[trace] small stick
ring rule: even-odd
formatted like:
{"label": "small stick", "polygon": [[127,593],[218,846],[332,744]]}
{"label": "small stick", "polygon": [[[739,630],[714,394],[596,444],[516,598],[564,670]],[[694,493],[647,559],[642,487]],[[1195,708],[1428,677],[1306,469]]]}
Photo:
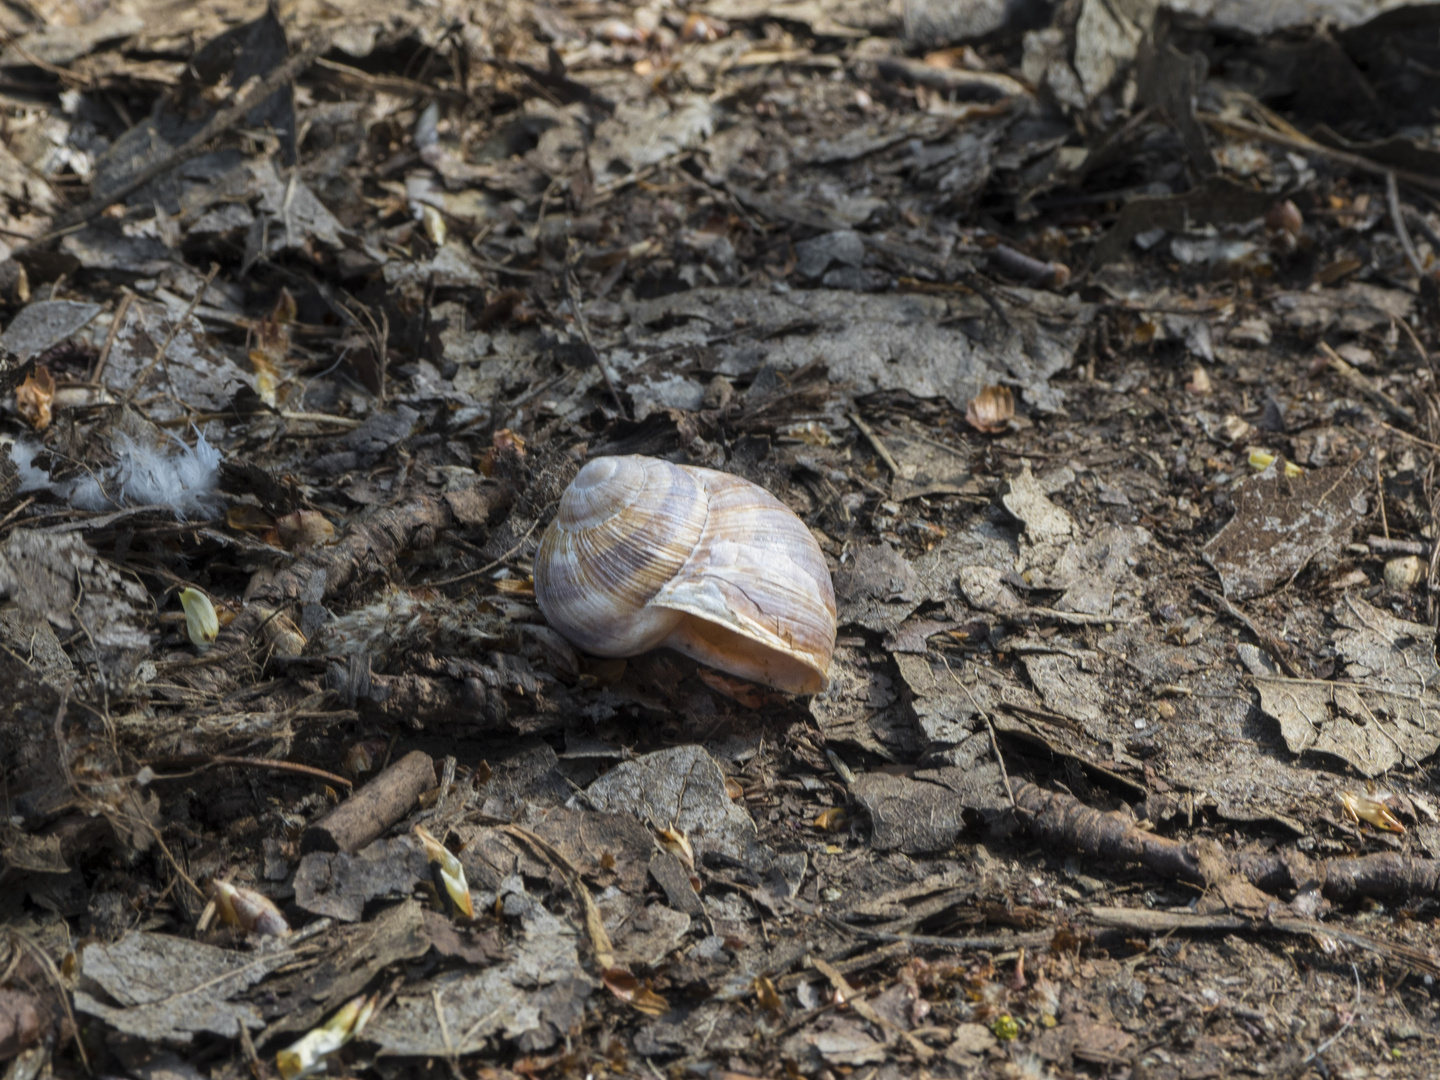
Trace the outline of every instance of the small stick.
{"label": "small stick", "polygon": [[1429,544],[1424,542],[1393,539],[1387,537],[1369,536],[1365,541],[1372,552],[1388,554],[1406,554],[1422,556],[1427,556],[1430,552],[1431,548]]}
{"label": "small stick", "polygon": [[864,939],[883,942],[894,942],[959,951],[982,950],[1006,950],[1019,947],[1042,948],[1054,939],[1054,932],[1050,930],[1009,935],[976,936],[962,938],[915,934],[902,934],[875,930],[854,925],[822,914],[821,918],[835,928]]}
{"label": "small stick", "polygon": [[1288,647],[1272,634],[1258,624],[1225,597],[1202,586],[1195,586],[1197,592],[1226,611],[1230,616],[1243,624],[1272,654],[1277,664],[1289,678],[1294,679],[1302,677],[1288,660]]}
{"label": "small stick", "polygon": [[1428,441],[1402,429],[1394,426],[1383,421],[1379,421],[1379,426],[1384,428],[1405,439],[1433,450],[1440,451],[1440,444]]}
{"label": "small stick", "polygon": [[539,523],[538,518],[514,546],[497,559],[486,565],[450,578],[420,583],[420,587],[436,587],[452,585],[483,574],[501,565],[517,553],[524,545]]}
{"label": "small stick", "polygon": [[424,792],[434,787],[436,780],[433,759],[422,751],[413,751],[382,772],[348,799],[305,830],[300,841],[301,855],[313,852],[356,852],[377,838],[408,813]]}
{"label": "small stick", "polygon": [[567,257],[564,269],[564,285],[567,299],[575,316],[575,320],[583,341],[589,350],[593,361],[598,369],[622,419],[628,420],[629,416],[622,402],[606,366],[592,340],[573,276],[573,261]]}
{"label": "small stick", "polygon": [[1405,223],[1399,199],[1398,184],[1393,170],[1386,173],[1387,201],[1394,230],[1408,261],[1418,276],[1424,277],[1424,270]]}
{"label": "small stick", "polygon": [[988,732],[993,755],[999,768],[1012,808],[1016,806],[1014,792],[1003,757],[1000,751],[994,727],[989,715],[979,704],[969,686],[964,683],[955,675],[947,657],[939,654],[952,680],[966,693],[977,713],[985,722]]}
{"label": "small stick", "polygon": [[1424,213],[1411,206],[1404,206],[1403,211],[1407,221],[1422,233],[1430,242],[1435,252],[1440,256],[1440,233],[1430,223]]}
{"label": "small stick", "polygon": [[219,263],[212,263],[205,280],[192,298],[181,318],[171,326],[170,332],[154,356],[135,378],[129,391],[124,399],[126,404],[131,403],[146,379],[157,363],[163,363],[167,382],[173,392],[175,388],[170,376],[166,354],[180,331],[190,320],[195,310],[219,271]]}
{"label": "small stick", "polygon": [[1432,191],[1440,191],[1440,178],[1404,170],[1396,170],[1360,155],[1332,148],[1309,139],[1294,137],[1248,121],[1221,117],[1215,114],[1197,113],[1197,118],[1214,129],[1264,141],[1306,154],[1314,154],[1380,177],[1392,173],[1399,179],[1413,186]]}
{"label": "small stick", "polygon": [[849,414],[850,418],[865,437],[877,454],[895,477],[899,478],[901,474],[900,467],[872,427],[857,414],[853,412]]}
{"label": "small stick", "polygon": [[[217,755],[209,758],[199,766],[198,771],[208,768],[226,766],[248,768],[270,769],[307,776],[322,780],[327,783],[353,789],[353,781],[333,773],[300,763],[274,759],[240,757]],[[160,780],[177,779],[182,775],[194,775],[193,774],[160,774],[155,778]]]}
{"label": "small stick", "polygon": [[1412,345],[1423,362],[1434,371],[1429,355],[1408,323],[1392,314],[1391,318],[1392,323],[1403,329],[1410,340]]}
{"label": "small stick", "polygon": [[1400,405],[1383,392],[1376,388],[1358,371],[1346,361],[1327,343],[1322,341],[1319,347],[1326,357],[1330,367],[1343,377],[1363,395],[1382,408],[1394,419],[1410,427],[1418,426],[1415,417],[1410,410]]}
{"label": "small stick", "polygon": [[101,351],[93,369],[87,377],[87,381],[94,383],[103,389],[101,378],[115,341],[127,315],[136,294],[127,290],[122,297],[114,316]]}
{"label": "small stick", "polygon": [[1372,446],[1375,469],[1375,479],[1377,491],[1377,499],[1384,537],[1387,541],[1390,536],[1387,513],[1385,506],[1385,496],[1381,472],[1378,442]]}
{"label": "small stick", "polygon": [[1063,263],[1039,260],[1001,243],[990,251],[991,262],[994,267],[1026,282],[1047,289],[1061,289],[1068,283],[1071,276],[1071,270]]}
{"label": "small stick", "polygon": [[1328,1039],[1315,1048],[1302,1062],[1302,1066],[1327,1052],[1332,1045],[1349,1030],[1358,1015],[1361,1001],[1361,982],[1357,967],[1352,960],[1351,966],[1355,981],[1355,998],[1349,1015],[1339,1029]]}

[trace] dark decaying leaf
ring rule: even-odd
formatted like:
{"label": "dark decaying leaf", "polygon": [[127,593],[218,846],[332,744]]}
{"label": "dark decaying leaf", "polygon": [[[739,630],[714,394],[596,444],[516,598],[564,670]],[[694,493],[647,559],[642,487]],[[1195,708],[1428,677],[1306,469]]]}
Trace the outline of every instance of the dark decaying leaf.
{"label": "dark decaying leaf", "polygon": [[241,1025],[254,1030],[264,1026],[258,1006],[248,1002],[231,1000],[289,960],[289,953],[282,950],[256,957],[174,937],[136,931],[127,934],[112,946],[96,942],[85,949],[81,962],[82,984],[74,995],[75,1009],[101,1018],[120,1031],[153,1041],[187,1043],[198,1033],[207,1032],[235,1038]]}
{"label": "dark decaying leaf", "polygon": [[1221,576],[1226,595],[1240,599],[1261,595],[1286,582],[1323,552],[1333,552],[1345,544],[1367,509],[1367,482],[1364,473],[1356,467],[1317,470],[1293,478],[1286,475],[1275,465],[1244,483],[1237,492],[1235,517],[1204,548],[1205,557]]}

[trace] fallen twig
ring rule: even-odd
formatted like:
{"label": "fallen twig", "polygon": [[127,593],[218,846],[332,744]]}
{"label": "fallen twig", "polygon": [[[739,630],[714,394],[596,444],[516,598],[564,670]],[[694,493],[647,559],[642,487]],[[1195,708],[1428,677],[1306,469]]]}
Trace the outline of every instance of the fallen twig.
{"label": "fallen twig", "polygon": [[1406,226],[1399,198],[1398,186],[1394,170],[1386,173],[1387,201],[1392,222],[1392,226],[1409,263],[1417,275],[1423,277],[1424,269]]}
{"label": "fallen twig", "polygon": [[1261,125],[1238,119],[1197,112],[1196,117],[1215,130],[1264,141],[1305,154],[1314,154],[1368,173],[1383,177],[1391,173],[1399,180],[1426,190],[1440,192],[1440,178],[1393,168],[1357,154],[1327,146],[1310,139],[1286,134]]}
{"label": "fallen twig", "polygon": [[1425,542],[1394,539],[1376,536],[1369,536],[1366,540],[1366,544],[1372,552],[1379,554],[1394,554],[1428,556],[1432,546]]}
{"label": "fallen twig", "polygon": [[563,282],[567,299],[574,315],[577,328],[585,345],[590,352],[592,361],[600,372],[607,389],[622,419],[630,419],[607,367],[591,337],[578,289],[575,283],[573,272],[574,261],[579,252],[577,248],[567,259],[564,267]]}
{"label": "fallen twig", "polygon": [[1363,395],[1386,411],[1392,418],[1412,428],[1417,426],[1416,418],[1410,410],[1400,405],[1387,395],[1371,384],[1369,380],[1346,361],[1327,343],[1322,341],[1319,347],[1326,357],[1330,367],[1344,378]]}
{"label": "fallen twig", "polygon": [[300,853],[321,852],[355,852],[377,838],[409,812],[422,793],[433,788],[436,782],[433,759],[423,752],[416,749],[387,768],[348,799],[304,831],[300,841]]}
{"label": "fallen twig", "polygon": [[900,474],[900,467],[879,437],[867,422],[856,413],[852,412],[849,416],[893,475],[898,478]]}
{"label": "fallen twig", "polygon": [[1196,586],[1196,591],[1212,603],[1214,603],[1249,630],[1261,644],[1265,646],[1283,672],[1292,679],[1301,677],[1299,672],[1290,662],[1289,658],[1291,651],[1289,645],[1257,623],[1224,596],[1201,586]]}
{"label": "fallen twig", "polygon": [[1215,841],[1179,841],[1141,830],[1123,814],[1095,810],[1068,794],[1045,791],[1030,783],[1020,783],[1014,792],[1020,821],[1041,841],[1079,853],[1139,864],[1164,877],[1217,888],[1237,879],[1272,896],[1284,892],[1317,891],[1333,903],[1348,903],[1366,899],[1402,900],[1440,897],[1440,861],[1388,852],[1352,857],[1313,859],[1294,851],[1228,853]]}

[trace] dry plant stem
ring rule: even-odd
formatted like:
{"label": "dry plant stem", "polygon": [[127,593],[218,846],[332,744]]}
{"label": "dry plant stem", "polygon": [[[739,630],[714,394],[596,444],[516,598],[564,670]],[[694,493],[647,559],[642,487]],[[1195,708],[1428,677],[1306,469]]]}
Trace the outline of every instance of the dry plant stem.
{"label": "dry plant stem", "polygon": [[126,290],[116,310],[100,353],[92,371],[87,374],[87,381],[100,385],[103,373],[119,331],[123,325],[136,294]]}
{"label": "dry plant stem", "polygon": [[1388,524],[1388,518],[1385,505],[1385,498],[1381,468],[1379,444],[1372,444],[1375,477],[1377,505],[1379,510],[1384,537],[1387,541],[1390,536]]}
{"label": "dry plant stem", "polygon": [[1346,361],[1327,343],[1321,342],[1319,346],[1331,367],[1363,395],[1382,408],[1394,419],[1407,426],[1413,428],[1417,426],[1416,418],[1410,410],[1400,405],[1373,385],[1365,377]]}
{"label": "dry plant stem", "polygon": [[573,275],[573,263],[567,260],[564,271],[564,284],[567,299],[575,316],[575,322],[584,343],[590,352],[592,360],[601,374],[607,389],[622,419],[630,419],[612,379],[607,367],[593,343]]}
{"label": "dry plant stem", "polygon": [[1112,615],[1094,614],[1064,611],[1045,607],[1027,606],[1015,609],[998,611],[994,613],[996,617],[1018,625],[1028,625],[1027,620],[1040,619],[1050,619],[1071,625],[1088,626],[1126,625],[1136,622],[1138,617],[1123,618]]}
{"label": "dry plant stem", "polygon": [[1404,554],[1425,557],[1429,555],[1431,548],[1429,544],[1421,541],[1409,541],[1371,536],[1366,538],[1366,543],[1372,552],[1379,554]]}
{"label": "dry plant stem", "polygon": [[312,852],[339,852],[354,853],[379,837],[414,808],[422,794],[435,786],[434,762],[429,755],[417,750],[411,752],[387,768],[348,799],[307,829],[301,836],[300,850],[303,855]]}
{"label": "dry plant stem", "polygon": [[240,122],[254,108],[295,78],[329,48],[329,35],[318,34],[298,53],[268,75],[235,103],[217,112],[205,126],[191,138],[114,189],[93,198],[56,218],[51,231],[12,253],[12,258],[58,237],[102,213],[108,206],[119,203],[154,180],[204,152],[211,141]]}
{"label": "dry plant stem", "polygon": [[71,1003],[70,994],[60,973],[50,955],[26,935],[11,929],[10,937],[13,948],[17,942],[31,952],[59,995],[68,1021],[71,1027],[72,1037],[84,1069],[90,1076],[95,1074],[80,1036],[79,1029]]}
{"label": "dry plant stem", "polygon": [[1196,590],[1209,601],[1220,607],[1233,618],[1240,622],[1264,645],[1283,672],[1290,678],[1301,678],[1300,673],[1289,661],[1290,648],[1285,643],[1253,620],[1230,601],[1222,595],[1200,586],[1196,586]]}
{"label": "dry plant stem", "polygon": [[1394,171],[1388,171],[1386,175],[1387,201],[1394,231],[1410,265],[1417,275],[1423,277],[1424,270],[1405,223],[1399,199],[1398,185]]}
{"label": "dry plant stem", "polygon": [[979,935],[964,937],[906,934],[875,930],[850,924],[827,916],[822,916],[828,923],[844,932],[868,940],[890,943],[904,943],[917,946],[932,947],[956,951],[993,950],[1008,950],[1018,948],[1044,948],[1054,937],[1053,931],[1039,931],[1006,935]]}
{"label": "dry plant stem", "polygon": [[1435,370],[1428,353],[1407,321],[1392,314],[1391,318],[1392,324],[1397,326],[1404,331],[1422,362],[1426,364],[1434,378]]}
{"label": "dry plant stem", "polygon": [[1325,1053],[1335,1042],[1349,1030],[1358,1014],[1360,1005],[1362,988],[1357,966],[1352,962],[1351,966],[1355,981],[1355,997],[1350,1014],[1342,1025],[1333,1035],[1318,1046],[1303,1060],[1302,1064],[1306,1064]]}
{"label": "dry plant stem", "polygon": [[518,542],[497,559],[481,567],[447,579],[421,583],[427,587],[436,587],[449,586],[481,575],[502,565],[520,551],[528,540],[530,536],[540,523],[538,518],[526,531]]}
{"label": "dry plant stem", "polygon": [[999,749],[995,729],[989,715],[979,704],[969,686],[963,683],[955,674],[947,658],[941,653],[941,658],[952,680],[965,692],[976,712],[985,722],[989,736],[991,748],[1002,778],[1012,809],[1015,805],[1015,795],[1002,754]]}
{"label": "dry plant stem", "polygon": [[1440,453],[1440,444],[1423,439],[1404,430],[1393,426],[1383,421],[1379,421],[1379,426],[1396,434],[1409,441]]}
{"label": "dry plant stem", "polygon": [[585,913],[585,924],[596,962],[601,968],[608,969],[615,965],[614,949],[606,930],[596,902],[573,865],[556,849],[548,842],[536,834],[519,826],[510,825],[503,830],[521,841],[539,854],[558,871]]}
{"label": "dry plant stem", "polygon": [[220,270],[219,263],[212,263],[204,281],[193,296],[181,318],[173,323],[167,336],[155,355],[136,376],[123,400],[127,405],[132,402],[148,377],[158,363],[164,366],[167,386],[173,387],[168,366],[167,353],[180,331],[190,320],[196,308]]}
{"label": "dry plant stem", "polygon": [[900,474],[900,467],[872,427],[855,412],[848,415],[895,478],[899,478]]}
{"label": "dry plant stem", "polygon": [[[328,784],[338,785],[347,788],[353,788],[353,782],[346,778],[312,766],[282,760],[215,755],[200,763],[200,768],[227,767],[254,768],[288,772],[321,780]],[[176,775],[157,776],[158,779],[177,779]],[[163,768],[170,763],[159,763]],[[156,766],[156,762],[150,762],[152,768]]]}
{"label": "dry plant stem", "polygon": [[853,988],[839,971],[820,957],[811,957],[810,965],[825,977],[857,1015],[879,1028],[885,1033],[887,1043],[893,1042],[897,1037],[903,1041],[918,1060],[928,1061],[934,1057],[936,1052],[912,1034],[881,1015]]}
{"label": "dry plant stem", "polygon": [[1167,935],[1179,932],[1214,932],[1223,933],[1239,931],[1276,932],[1298,936],[1330,938],[1380,956],[1388,961],[1426,974],[1440,975],[1440,963],[1429,953],[1411,946],[1371,937],[1309,919],[1291,918],[1275,915],[1262,919],[1230,914],[1207,914],[1102,906],[1086,908],[1084,913],[1096,924],[1102,927],[1147,935]]}
{"label": "dry plant stem", "polygon": [[1306,154],[1314,154],[1371,174],[1382,177],[1393,173],[1397,179],[1418,188],[1440,193],[1440,178],[1403,170],[1397,170],[1357,154],[1329,147],[1309,139],[1294,137],[1251,122],[1205,113],[1196,113],[1197,118],[1215,130],[1264,141]]}
{"label": "dry plant stem", "polygon": [[1423,235],[1430,242],[1433,253],[1440,254],[1440,234],[1430,222],[1425,214],[1416,208],[1409,206],[1401,206],[1407,222]]}

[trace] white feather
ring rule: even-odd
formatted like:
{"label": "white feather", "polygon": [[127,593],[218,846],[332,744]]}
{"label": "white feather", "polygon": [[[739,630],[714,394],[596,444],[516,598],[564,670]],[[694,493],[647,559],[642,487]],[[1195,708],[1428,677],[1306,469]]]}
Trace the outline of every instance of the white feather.
{"label": "white feather", "polygon": [[217,510],[220,498],[216,491],[221,455],[196,428],[197,441],[193,447],[172,435],[178,449],[157,448],[120,431],[114,437],[115,466],[67,481],[54,481],[32,463],[40,448],[18,441],[11,446],[10,456],[20,473],[23,490],[48,490],[78,509],[94,511],[130,506],[167,506],[181,521],[193,516],[209,517]]}

